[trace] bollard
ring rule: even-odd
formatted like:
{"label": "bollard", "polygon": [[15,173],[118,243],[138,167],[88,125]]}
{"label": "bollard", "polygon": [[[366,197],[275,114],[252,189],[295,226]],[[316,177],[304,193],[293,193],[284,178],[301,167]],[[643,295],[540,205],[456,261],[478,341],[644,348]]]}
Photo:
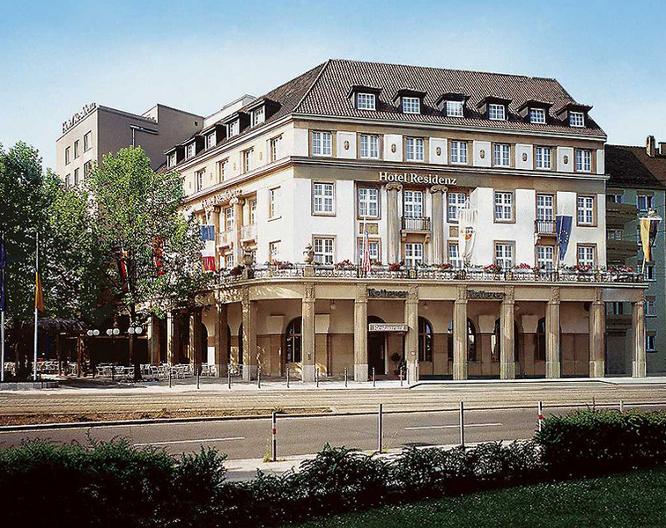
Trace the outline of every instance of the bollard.
{"label": "bollard", "polygon": [[382,442],[383,432],[383,404],[380,403],[378,409],[378,425],[377,430],[378,434],[377,443],[377,452],[382,454],[383,450]]}
{"label": "bollard", "polygon": [[272,411],[272,433],[271,456],[271,460],[276,463],[277,457],[277,429],[276,427],[277,415],[276,411]]}
{"label": "bollard", "polygon": [[261,387],[261,368],[259,367],[257,371],[257,386],[259,390]]}
{"label": "bollard", "polygon": [[315,378],[316,386],[318,389],[319,385],[319,370],[318,367],[315,371]]}
{"label": "bollard", "polygon": [[289,388],[290,386],[290,372],[288,367],[287,366],[286,373],[286,387]]}
{"label": "bollard", "polygon": [[464,426],[464,405],[462,401],[460,402],[459,417],[459,422],[460,442],[460,446],[464,448],[465,447]]}
{"label": "bollard", "polygon": [[231,370],[230,365],[228,363],[228,367],[227,378],[228,388],[230,391],[232,387],[232,383]]}
{"label": "bollard", "polygon": [[348,386],[348,371],[346,367],[344,370],[344,385],[346,389]]}
{"label": "bollard", "polygon": [[[169,367],[169,373],[168,377],[169,383],[169,388],[172,388],[172,374],[171,367]],[[113,373],[113,370],[112,371]]]}
{"label": "bollard", "polygon": [[112,381],[115,381],[115,365],[112,365],[111,369],[112,375]]}
{"label": "bollard", "polygon": [[596,403],[594,395],[592,398],[592,410],[595,411],[596,411]]}
{"label": "bollard", "polygon": [[200,372],[198,368],[197,371],[196,383],[197,391],[200,387]]}
{"label": "bollard", "polygon": [[620,400],[619,405],[619,407],[620,413],[624,413],[624,404],[623,400]]}
{"label": "bollard", "polygon": [[373,387],[376,387],[375,376],[375,367],[373,367],[372,370],[372,381]]}
{"label": "bollard", "polygon": [[545,419],[543,412],[543,402],[539,400],[537,408],[538,426],[538,430],[541,431],[543,427],[543,422]]}
{"label": "bollard", "polygon": [[400,386],[403,387],[403,369],[402,365],[399,369],[399,372]]}

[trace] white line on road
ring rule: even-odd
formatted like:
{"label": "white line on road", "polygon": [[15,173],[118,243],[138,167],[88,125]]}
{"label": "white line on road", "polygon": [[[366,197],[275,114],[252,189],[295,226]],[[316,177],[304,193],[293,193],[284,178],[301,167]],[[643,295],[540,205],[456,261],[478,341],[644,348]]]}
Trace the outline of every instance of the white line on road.
{"label": "white line on road", "polygon": [[136,447],[139,447],[155,445],[167,445],[176,444],[197,443],[206,442],[229,441],[244,440],[246,437],[222,437],[220,438],[207,438],[186,440],[166,441],[158,442],[138,443],[132,444]]}
{"label": "white line on road", "polygon": [[[460,426],[457,424],[453,425],[442,425],[424,426],[406,427],[405,430],[418,430],[439,429],[456,428],[457,430]],[[502,426],[502,423],[482,423],[480,424],[465,424],[465,428],[472,427],[493,427]]]}

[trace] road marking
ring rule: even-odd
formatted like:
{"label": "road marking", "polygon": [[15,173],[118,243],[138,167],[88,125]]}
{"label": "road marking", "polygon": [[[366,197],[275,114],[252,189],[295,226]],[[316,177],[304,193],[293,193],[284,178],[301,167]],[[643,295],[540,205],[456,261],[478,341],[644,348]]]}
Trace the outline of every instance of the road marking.
{"label": "road marking", "polygon": [[245,440],[245,437],[222,437],[218,438],[212,438],[194,439],[188,440],[166,441],[158,442],[138,443],[134,443],[133,446],[138,447],[157,445],[185,444],[188,443],[214,442],[223,441],[228,441]]}
{"label": "road marking", "polygon": [[[454,425],[442,425],[424,426],[406,427],[405,430],[417,430],[440,429],[454,428],[458,429],[460,427],[458,423]],[[502,423],[483,423],[481,424],[465,424],[465,428],[474,427],[493,427],[502,426]]]}

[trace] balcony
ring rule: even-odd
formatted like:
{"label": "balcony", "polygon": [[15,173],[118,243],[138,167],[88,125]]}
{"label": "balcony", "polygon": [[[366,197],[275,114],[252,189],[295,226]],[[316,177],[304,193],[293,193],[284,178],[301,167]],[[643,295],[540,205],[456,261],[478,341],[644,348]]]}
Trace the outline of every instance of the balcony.
{"label": "balcony", "polygon": [[422,233],[425,232],[430,232],[431,226],[431,222],[429,217],[402,217],[402,230],[405,231]]}
{"label": "balcony", "polygon": [[638,212],[637,207],[632,204],[610,202],[606,202],[606,221],[608,225],[624,226],[626,223],[636,219]]}
{"label": "balcony", "polygon": [[257,230],[256,228],[256,224],[251,224],[247,225],[243,225],[241,228],[241,242],[250,241],[256,241],[256,234]]}
{"label": "balcony", "polygon": [[231,246],[233,244],[233,240],[234,232],[232,231],[224,231],[219,233],[218,240],[218,246],[223,247],[227,246]]}
{"label": "balcony", "polygon": [[635,240],[623,240],[607,239],[606,245],[607,255],[607,261],[609,265],[618,265],[625,264],[627,259],[636,257],[638,253],[639,247]]}
{"label": "balcony", "polygon": [[632,314],[616,314],[606,313],[606,331],[620,331],[630,329],[632,325]]}
{"label": "balcony", "polygon": [[556,220],[535,220],[535,234],[539,236],[556,236]]}

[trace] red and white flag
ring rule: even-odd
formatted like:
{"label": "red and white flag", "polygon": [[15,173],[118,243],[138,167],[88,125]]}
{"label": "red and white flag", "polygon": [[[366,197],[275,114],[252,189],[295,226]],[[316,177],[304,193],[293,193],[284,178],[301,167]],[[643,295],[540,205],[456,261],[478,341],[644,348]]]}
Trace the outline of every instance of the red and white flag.
{"label": "red and white flag", "polygon": [[369,246],[369,236],[367,228],[367,224],[364,227],[364,235],[363,242],[362,257],[361,270],[365,273],[371,272],[370,244]]}

